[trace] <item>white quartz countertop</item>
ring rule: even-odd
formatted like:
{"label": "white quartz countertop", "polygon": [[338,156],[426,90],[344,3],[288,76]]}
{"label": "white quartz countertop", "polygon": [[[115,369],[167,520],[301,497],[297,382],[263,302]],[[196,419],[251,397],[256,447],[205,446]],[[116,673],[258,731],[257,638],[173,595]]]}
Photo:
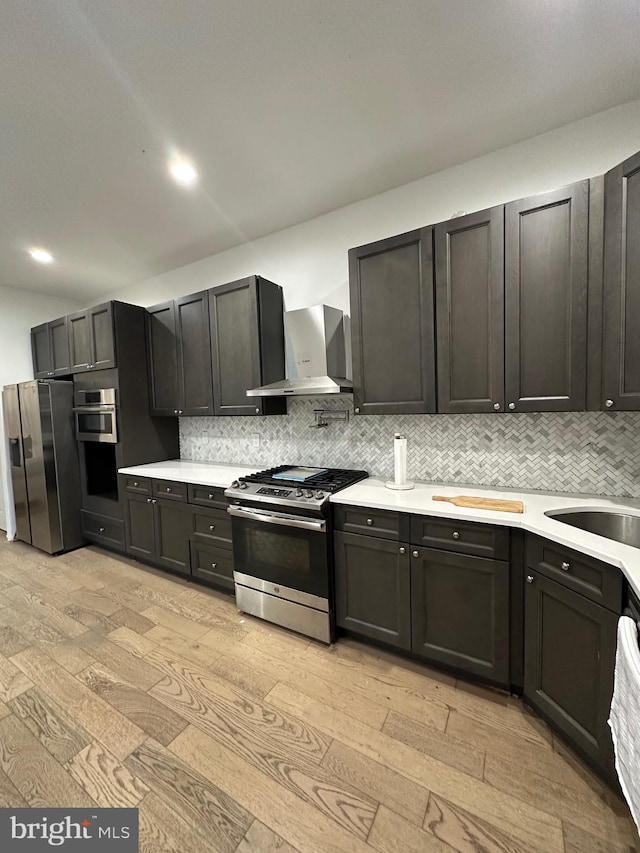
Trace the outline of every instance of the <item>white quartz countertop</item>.
{"label": "white quartz countertop", "polygon": [[177,459],[134,466],[119,469],[119,473],[157,479],[170,480],[198,485],[226,488],[237,478],[256,472],[260,468],[237,465],[198,462],[187,460]]}
{"label": "white quartz countertop", "polygon": [[[640,500],[531,491],[524,491],[452,484],[415,483],[415,488],[407,491],[396,491],[385,488],[384,481],[368,478],[331,496],[331,503],[351,505],[520,528],[604,561],[621,569],[636,592],[640,596],[640,550],[579,529],[546,516],[547,511],[596,509],[622,512],[633,515],[640,515]],[[521,514],[456,507],[449,503],[432,501],[433,495],[455,496],[462,495],[523,501],[525,511]]]}

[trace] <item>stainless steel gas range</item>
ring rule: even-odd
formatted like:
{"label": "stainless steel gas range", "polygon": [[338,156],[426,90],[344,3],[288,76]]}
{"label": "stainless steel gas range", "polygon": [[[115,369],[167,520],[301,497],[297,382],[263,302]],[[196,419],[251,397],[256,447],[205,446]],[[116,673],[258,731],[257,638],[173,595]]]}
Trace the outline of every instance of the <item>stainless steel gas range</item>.
{"label": "stainless steel gas range", "polygon": [[224,492],[229,502],[228,512],[232,520],[235,592],[238,609],[327,643],[334,640],[332,532],[329,499],[332,494],[367,477],[367,472],[339,469],[280,466],[276,468],[243,477]]}

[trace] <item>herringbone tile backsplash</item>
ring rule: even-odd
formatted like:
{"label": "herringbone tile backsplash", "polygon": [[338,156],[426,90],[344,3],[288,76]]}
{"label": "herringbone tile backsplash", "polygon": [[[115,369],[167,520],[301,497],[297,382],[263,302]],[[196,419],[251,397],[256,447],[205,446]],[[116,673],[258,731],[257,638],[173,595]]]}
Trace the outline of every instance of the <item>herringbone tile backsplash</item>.
{"label": "herringbone tile backsplash", "polygon": [[[373,476],[391,478],[393,473],[393,433],[400,432],[408,437],[408,477],[417,480],[635,497],[640,498],[640,413],[569,413],[458,415],[354,416],[351,396],[289,399],[289,415],[258,418],[185,418],[180,420],[181,458],[203,461],[238,463],[266,468],[280,464],[297,464],[365,469]],[[310,429],[316,408],[350,409],[349,423],[333,422],[325,429]]]}

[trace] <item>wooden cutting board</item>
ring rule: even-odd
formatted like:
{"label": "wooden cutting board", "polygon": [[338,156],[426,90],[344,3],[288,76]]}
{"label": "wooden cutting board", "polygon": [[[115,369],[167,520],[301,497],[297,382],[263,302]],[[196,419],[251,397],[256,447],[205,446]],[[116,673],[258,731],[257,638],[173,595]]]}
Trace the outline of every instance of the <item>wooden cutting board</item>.
{"label": "wooden cutting board", "polygon": [[449,502],[456,506],[479,509],[517,513],[524,513],[524,506],[521,501],[485,498],[461,495],[453,497],[434,495],[432,499],[435,501]]}

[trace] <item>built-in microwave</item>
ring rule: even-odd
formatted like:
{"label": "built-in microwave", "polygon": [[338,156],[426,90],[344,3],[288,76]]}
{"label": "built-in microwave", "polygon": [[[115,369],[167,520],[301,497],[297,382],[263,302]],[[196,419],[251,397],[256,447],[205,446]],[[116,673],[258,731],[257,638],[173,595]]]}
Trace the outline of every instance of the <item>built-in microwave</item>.
{"label": "built-in microwave", "polygon": [[116,389],[105,389],[76,390],[74,396],[75,405],[73,410],[75,419],[76,431],[76,436],[79,441],[114,443],[118,441]]}

